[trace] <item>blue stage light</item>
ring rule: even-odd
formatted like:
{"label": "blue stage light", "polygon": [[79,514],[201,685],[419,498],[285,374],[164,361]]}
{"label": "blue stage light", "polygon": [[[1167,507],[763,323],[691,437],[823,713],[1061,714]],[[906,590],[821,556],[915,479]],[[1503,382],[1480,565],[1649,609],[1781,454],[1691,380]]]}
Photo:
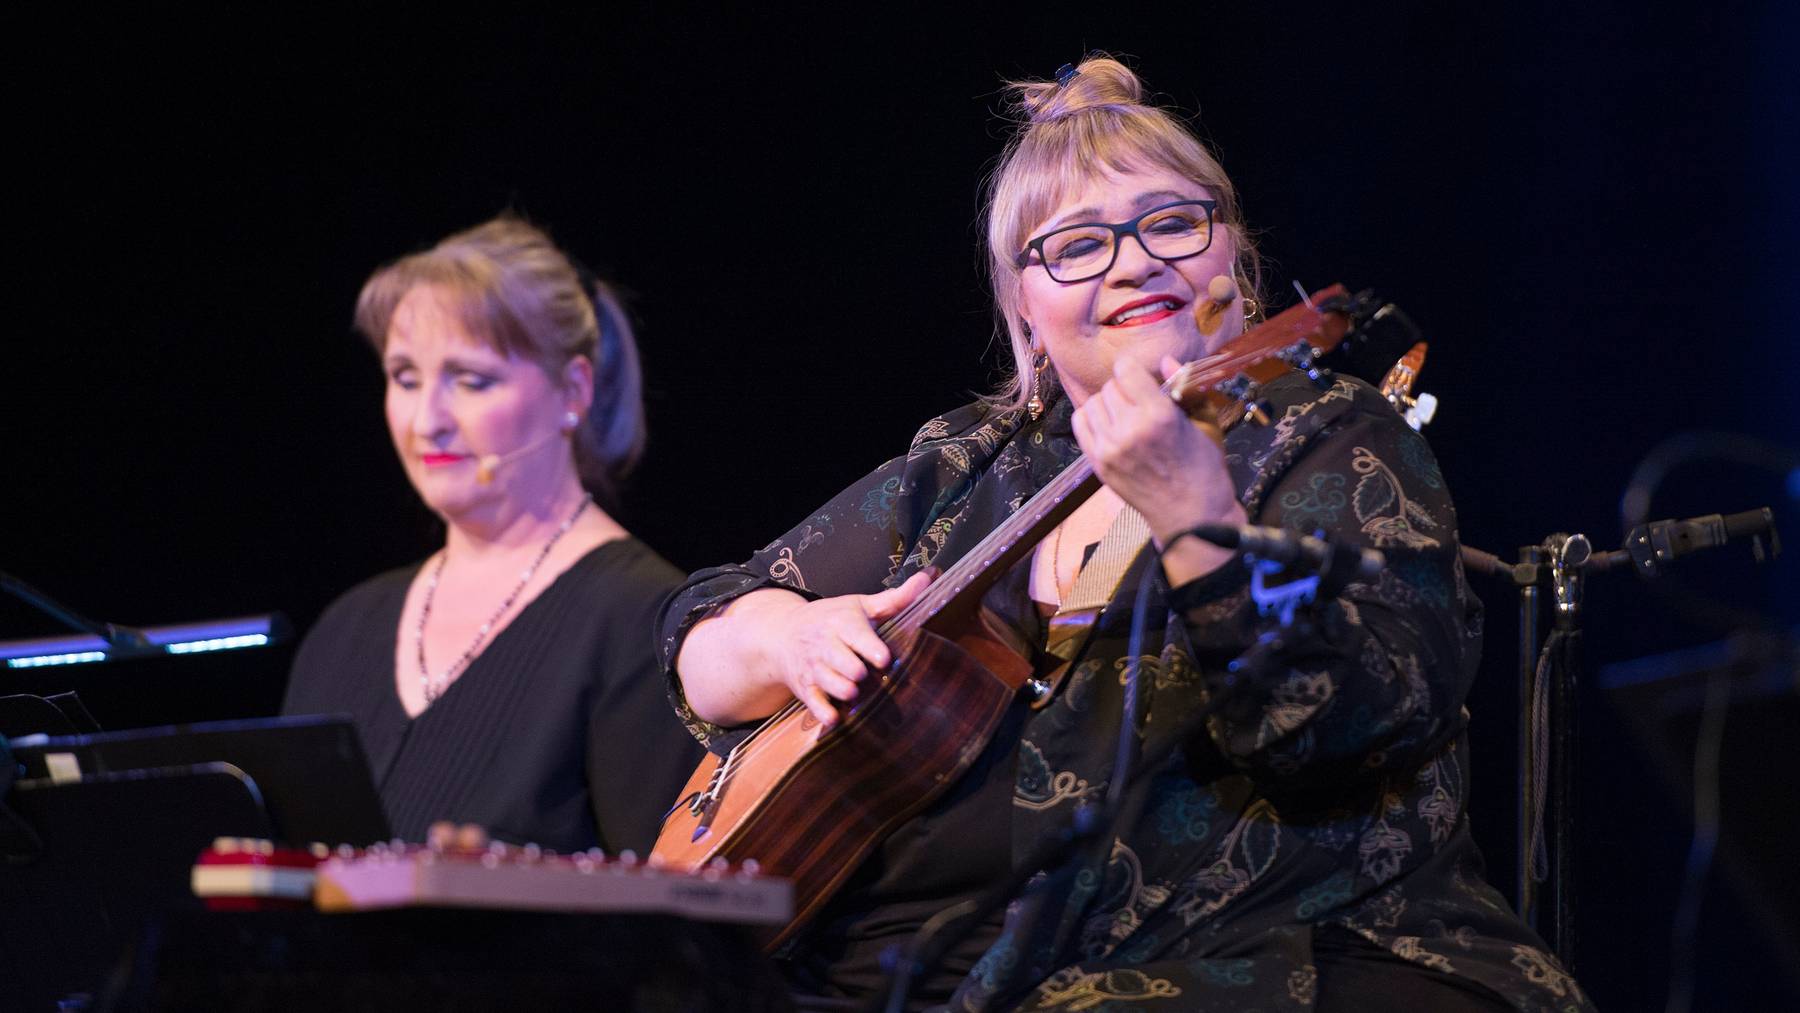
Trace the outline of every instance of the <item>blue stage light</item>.
{"label": "blue stage light", "polygon": [[83,651],[10,658],[6,660],[10,668],[27,668],[77,664],[102,661],[106,660],[107,654],[103,651]]}

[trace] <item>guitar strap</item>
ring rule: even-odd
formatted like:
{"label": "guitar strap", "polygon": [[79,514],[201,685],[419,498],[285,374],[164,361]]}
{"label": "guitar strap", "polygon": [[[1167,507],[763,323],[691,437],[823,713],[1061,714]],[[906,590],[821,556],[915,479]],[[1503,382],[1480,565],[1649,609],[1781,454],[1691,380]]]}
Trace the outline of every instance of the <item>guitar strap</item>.
{"label": "guitar strap", "polygon": [[1045,651],[1060,662],[1043,680],[1035,680],[1033,709],[1040,709],[1054,699],[1074,660],[1085,646],[1098,617],[1115,595],[1131,562],[1149,540],[1150,534],[1147,523],[1133,507],[1124,505],[1079,574],[1072,591],[1049,620]]}

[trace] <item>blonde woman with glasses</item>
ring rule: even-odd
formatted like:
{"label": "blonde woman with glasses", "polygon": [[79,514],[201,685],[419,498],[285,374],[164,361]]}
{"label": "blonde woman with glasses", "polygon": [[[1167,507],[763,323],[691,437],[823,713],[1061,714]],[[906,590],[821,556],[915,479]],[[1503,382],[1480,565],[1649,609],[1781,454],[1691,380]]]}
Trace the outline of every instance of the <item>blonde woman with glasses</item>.
{"label": "blonde woman with glasses", "polygon": [[[1082,453],[1104,483],[982,600],[1023,645],[1044,647],[1051,617],[1072,596],[1100,541],[1130,509],[1146,539],[1062,683],[1034,701],[1022,694],[958,782],[883,839],[784,955],[789,975],[814,1007],[860,1000],[884,987],[883,955],[958,903],[975,900],[1109,788],[1136,587],[1153,570],[1141,656],[1143,775],[1091,871],[1050,875],[1016,903],[939,936],[961,941],[917,979],[913,997],[959,1010],[1513,1010],[1588,1009],[1582,991],[1486,883],[1464,811],[1469,756],[1463,702],[1477,667],[1480,606],[1461,577],[1453,506],[1428,447],[1372,387],[1344,377],[1322,389],[1297,374],[1264,386],[1273,425],[1237,427],[1224,437],[1190,422],[1158,388],[1173,367],[1221,348],[1257,317],[1258,262],[1234,188],[1214,157],[1175,116],[1147,102],[1137,75],[1116,60],[1095,56],[1049,80],[1015,85],[1021,122],[993,177],[985,225],[998,321],[1012,351],[1011,379],[991,397],[926,422],[908,451],[882,465],[742,564],[697,572],[664,608],[662,650],[684,721],[716,753],[728,751],[755,722],[796,701],[827,727],[885,678],[892,652],[875,631]],[[1249,522],[1327,534],[1392,551],[1390,567],[1318,604],[1309,627],[1286,631],[1255,669],[1231,666],[1272,626],[1252,604],[1244,562],[1185,533],[1198,524]]]}

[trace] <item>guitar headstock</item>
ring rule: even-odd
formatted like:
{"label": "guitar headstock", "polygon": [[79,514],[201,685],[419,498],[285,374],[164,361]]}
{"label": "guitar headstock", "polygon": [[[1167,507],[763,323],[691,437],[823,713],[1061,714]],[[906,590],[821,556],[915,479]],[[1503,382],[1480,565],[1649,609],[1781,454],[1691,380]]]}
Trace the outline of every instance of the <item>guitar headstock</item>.
{"label": "guitar headstock", "polygon": [[1380,303],[1369,290],[1352,294],[1340,284],[1333,284],[1234,339],[1214,353],[1184,365],[1165,383],[1165,389],[1190,415],[1217,424],[1222,431],[1247,420],[1267,423],[1257,400],[1261,386],[1290,371],[1300,371],[1322,387],[1330,383],[1333,372],[1343,372],[1373,382],[1381,379],[1390,364],[1417,341],[1418,330],[1398,307]]}
{"label": "guitar headstock", "polygon": [[1414,396],[1413,389],[1424,364],[1428,346],[1426,342],[1419,341],[1386,373],[1380,386],[1380,393],[1399,411],[1414,430],[1421,430],[1435,415],[1437,400],[1432,394],[1422,392]]}

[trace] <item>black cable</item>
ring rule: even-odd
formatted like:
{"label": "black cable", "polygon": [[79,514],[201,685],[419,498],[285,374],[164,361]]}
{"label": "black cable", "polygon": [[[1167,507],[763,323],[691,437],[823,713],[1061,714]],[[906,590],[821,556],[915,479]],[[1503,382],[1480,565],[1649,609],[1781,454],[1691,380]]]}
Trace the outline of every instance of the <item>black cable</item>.
{"label": "black cable", "polygon": [[1550,738],[1549,721],[1549,688],[1555,677],[1554,668],[1557,651],[1565,634],[1563,630],[1553,630],[1547,637],[1541,649],[1531,689],[1532,734],[1532,804],[1527,815],[1529,822],[1529,860],[1531,874],[1535,882],[1541,884],[1547,881],[1549,874],[1549,862],[1545,836],[1545,820],[1548,807],[1548,781]]}

